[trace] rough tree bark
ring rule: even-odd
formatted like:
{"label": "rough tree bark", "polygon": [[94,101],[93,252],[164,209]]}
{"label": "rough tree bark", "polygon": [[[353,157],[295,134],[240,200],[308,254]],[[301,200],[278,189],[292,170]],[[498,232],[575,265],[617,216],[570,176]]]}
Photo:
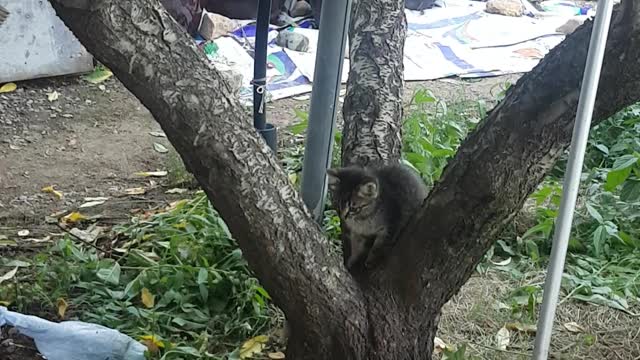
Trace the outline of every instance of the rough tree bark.
{"label": "rough tree bark", "polygon": [[[273,156],[243,114],[236,99],[228,95],[229,87],[156,0],[50,0],[60,16],[93,55],[108,66],[130,91],[150,110],[228,225],[255,273],[290,320],[292,335],[287,353],[289,359],[354,359],[363,360],[430,359],[441,306],[464,284],[494,237],[511,218],[569,143],[591,24],[585,25],[549,54],[541,64],[523,78],[465,142],[426,201],[423,210],[399,240],[387,262],[358,282],[344,270],[340,260],[329,255],[329,245]],[[617,11],[609,42],[595,117],[599,120],[640,99],[640,43],[639,6],[631,0],[624,1],[625,11]],[[398,136],[399,115],[373,104],[366,129],[358,125],[344,134],[354,145],[346,162],[364,162],[397,156],[397,150],[389,151],[381,140],[387,136]],[[396,79],[373,65],[353,70],[369,84],[381,75],[386,82]],[[361,15],[377,19],[375,10],[356,10],[354,32],[362,29]],[[396,46],[376,43],[378,34],[373,34],[352,53],[363,54],[362,46]],[[373,128],[378,126],[385,135],[371,142]],[[393,96],[371,89],[368,96]],[[349,98],[356,98],[355,85],[352,80]],[[350,112],[357,108],[352,100]]]}
{"label": "rough tree bark", "polygon": [[370,1],[354,1],[349,34],[350,69],[343,111],[344,124],[342,142],[342,165],[360,164],[365,165],[372,162],[383,162],[387,159],[400,159],[403,80],[404,67],[403,62],[404,44],[407,28],[404,7],[404,0],[374,0]]}

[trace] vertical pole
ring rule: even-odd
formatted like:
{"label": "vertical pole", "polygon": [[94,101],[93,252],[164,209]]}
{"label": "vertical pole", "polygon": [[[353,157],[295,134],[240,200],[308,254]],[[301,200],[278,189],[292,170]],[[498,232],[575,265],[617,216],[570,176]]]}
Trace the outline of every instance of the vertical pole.
{"label": "vertical pole", "polygon": [[266,126],[266,108],[265,103],[266,79],[267,46],[271,5],[271,0],[259,0],[257,15],[255,45],[254,60],[253,99],[254,127],[258,130],[263,130]]}
{"label": "vertical pole", "polygon": [[323,2],[321,11],[320,30],[317,49],[308,127],[307,131],[302,176],[302,196],[306,206],[310,209],[317,220],[321,220],[326,192],[326,171],[330,164],[332,157],[333,141],[337,107],[343,67],[345,47],[347,39],[351,0],[332,0]]}
{"label": "vertical pole", "polygon": [[534,360],[546,360],[549,353],[552,331],[564,267],[569,239],[585,154],[602,65],[611,20],[613,5],[613,0],[601,0],[598,4],[595,22],[592,31],[574,128],[569,158],[567,165],[562,198],[555,230],[549,267],[544,289],[544,295],[533,355]]}
{"label": "vertical pole", "polygon": [[253,97],[253,104],[254,126],[275,154],[277,145],[277,130],[273,125],[266,122],[266,83],[267,53],[269,26],[272,0],[259,0],[257,14],[254,62]]}

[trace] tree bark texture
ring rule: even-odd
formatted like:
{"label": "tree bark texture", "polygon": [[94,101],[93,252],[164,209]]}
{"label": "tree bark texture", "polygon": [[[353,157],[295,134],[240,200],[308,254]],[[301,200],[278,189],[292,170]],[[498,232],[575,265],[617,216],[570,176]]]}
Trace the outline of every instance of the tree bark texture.
{"label": "tree bark texture", "polygon": [[349,36],[350,69],[343,111],[344,124],[342,142],[342,164],[346,166],[354,164],[364,165],[371,163],[392,161],[400,159],[401,147],[401,131],[402,111],[404,43],[407,29],[404,7],[404,0],[371,0],[367,1],[355,1],[353,5]]}
{"label": "tree bark texture", "polygon": [[[323,236],[271,152],[244,115],[225,81],[156,0],[50,0],[61,18],[96,59],[101,60],[152,113],[231,230],[256,275],[288,318],[292,331],[286,358],[299,360],[316,359],[363,360],[430,359],[441,307],[463,285],[499,230],[511,218],[569,142],[591,26],[587,24],[549,54],[537,68],[521,79],[505,99],[463,144],[427,200],[422,211],[395,246],[388,261],[370,274],[350,276],[339,259],[330,256],[328,240]],[[384,62],[362,61],[356,57],[366,57],[365,46],[378,47],[366,23],[392,24],[379,9],[357,9],[352,30],[368,32],[352,52],[353,65],[345,121],[360,124],[345,131],[347,149],[346,164],[399,157],[399,108],[382,100],[400,99],[401,80]],[[595,117],[601,119],[638,100],[640,89],[638,6],[627,0],[625,11],[618,11],[608,47]],[[373,107],[364,108],[368,123],[358,122],[355,113],[366,97]],[[375,90],[375,81],[390,82],[391,91]],[[400,14],[393,31],[404,34],[404,17]],[[368,92],[360,101],[358,91]],[[402,7],[394,3],[390,12]],[[400,44],[394,58],[402,53]]]}

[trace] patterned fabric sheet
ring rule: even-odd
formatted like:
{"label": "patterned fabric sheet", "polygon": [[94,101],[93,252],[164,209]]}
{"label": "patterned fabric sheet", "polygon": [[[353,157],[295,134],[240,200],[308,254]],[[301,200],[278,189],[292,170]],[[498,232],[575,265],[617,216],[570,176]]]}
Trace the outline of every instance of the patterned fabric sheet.
{"label": "patterned fabric sheet", "polygon": [[[406,81],[432,80],[454,76],[465,78],[477,78],[530,71],[554,47],[564,40],[564,36],[555,30],[570,19],[566,16],[545,16],[537,19],[530,16],[514,17],[490,14],[484,12],[485,2],[465,0],[448,0],[445,8],[436,8],[422,12],[406,10],[408,31],[405,45],[404,74]],[[318,31],[311,28],[310,21],[303,21],[290,31],[302,33],[310,39],[310,46],[308,52],[298,52],[276,46],[275,41],[278,32],[275,27],[270,27],[268,48],[267,81],[268,100],[275,100],[309,92],[312,88]],[[215,40],[215,45],[207,44],[205,51],[214,65],[222,63],[240,73],[243,79],[240,97],[243,102],[252,103],[253,55],[256,29],[254,23],[244,21],[240,27],[228,35]],[[349,62],[345,57],[343,66],[342,83],[347,81]],[[204,39],[196,39],[197,44],[204,45]]]}

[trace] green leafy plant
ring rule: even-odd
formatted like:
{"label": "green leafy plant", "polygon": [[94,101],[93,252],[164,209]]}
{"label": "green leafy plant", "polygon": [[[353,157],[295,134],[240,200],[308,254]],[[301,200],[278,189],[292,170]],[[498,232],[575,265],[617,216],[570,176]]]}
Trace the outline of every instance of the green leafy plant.
{"label": "green leafy plant", "polygon": [[243,340],[267,331],[273,323],[274,315],[269,296],[252,274],[227,228],[202,192],[193,199],[176,202],[165,211],[143,218],[136,218],[131,224],[115,228],[119,240],[110,258],[92,248],[84,248],[68,238],[63,239],[49,252],[41,254],[35,261],[40,264],[31,281],[21,284],[16,304],[26,307],[41,303],[44,309],[55,308],[56,298],[64,298],[69,305],[68,315],[117,329],[137,339],[154,339],[160,351],[152,357],[166,359],[186,359],[219,358],[238,347]]}
{"label": "green leafy plant", "polygon": [[484,106],[467,102],[461,102],[449,107],[445,101],[437,98],[429,91],[425,89],[420,89],[415,92],[408,110],[408,114],[403,125],[403,159],[420,173],[428,185],[433,185],[440,177],[449,160],[455,153],[461,142],[480,119],[479,112],[484,111]]}

